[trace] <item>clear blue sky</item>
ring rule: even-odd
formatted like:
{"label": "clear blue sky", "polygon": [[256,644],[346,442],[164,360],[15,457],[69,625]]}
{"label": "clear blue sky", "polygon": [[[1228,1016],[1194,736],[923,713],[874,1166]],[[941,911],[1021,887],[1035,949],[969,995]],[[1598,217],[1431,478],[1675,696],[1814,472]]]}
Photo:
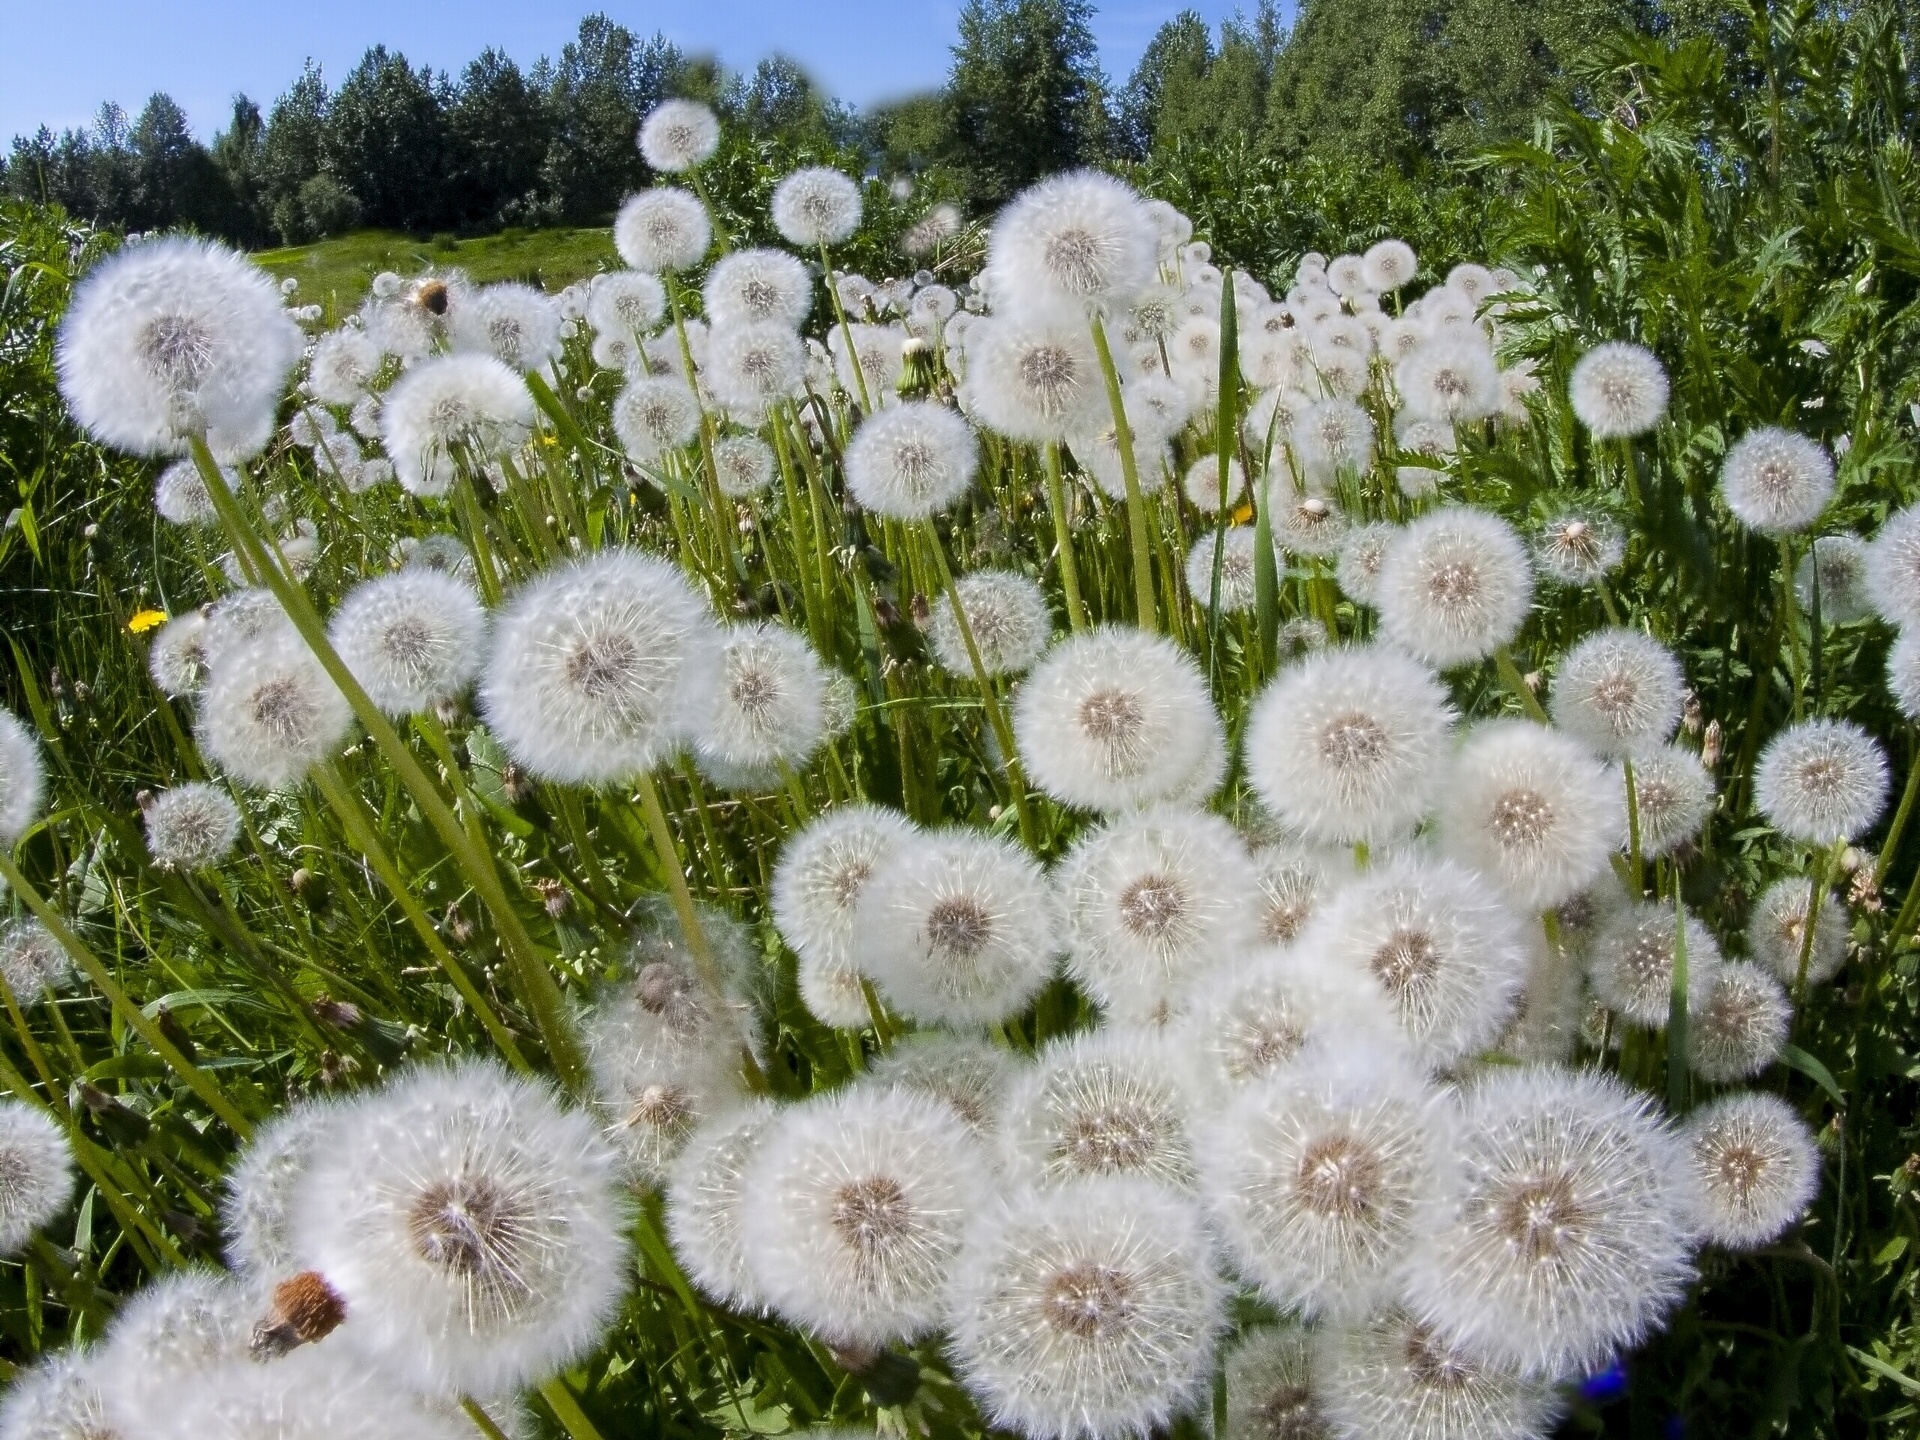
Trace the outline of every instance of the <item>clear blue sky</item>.
{"label": "clear blue sky", "polygon": [[[833,94],[858,105],[932,87],[945,75],[961,0],[679,0],[673,5],[536,0],[192,0],[0,0],[0,141],[45,123],[57,128],[87,124],[101,100],[116,100],[133,114],[156,89],[172,94],[203,138],[224,124],[232,93],[244,90],[265,108],[311,55],[335,82],[370,44],[383,43],[437,69],[456,71],[488,44],[502,48],[523,64],[559,51],[584,15],[599,7],[642,35],[659,30],[689,52],[713,54],[738,70],[775,51],[793,56]],[[1158,25],[1189,3],[1215,24],[1235,10],[1234,0],[1111,0],[1099,8],[1094,26],[1108,73],[1124,80]]]}

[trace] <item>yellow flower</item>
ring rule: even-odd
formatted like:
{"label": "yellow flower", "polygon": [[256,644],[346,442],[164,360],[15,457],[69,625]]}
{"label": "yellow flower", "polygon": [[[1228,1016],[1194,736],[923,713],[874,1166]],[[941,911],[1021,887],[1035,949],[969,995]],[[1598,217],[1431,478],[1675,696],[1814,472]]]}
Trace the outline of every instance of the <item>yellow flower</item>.
{"label": "yellow flower", "polygon": [[153,609],[144,609],[134,614],[128,622],[127,629],[134,634],[141,634],[166,622],[170,618],[164,611]]}

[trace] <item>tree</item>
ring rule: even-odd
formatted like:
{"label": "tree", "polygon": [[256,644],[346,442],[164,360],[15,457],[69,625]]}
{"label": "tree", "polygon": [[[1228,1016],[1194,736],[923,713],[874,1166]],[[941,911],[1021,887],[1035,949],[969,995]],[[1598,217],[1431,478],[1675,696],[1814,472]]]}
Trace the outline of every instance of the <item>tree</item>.
{"label": "tree", "polygon": [[1192,109],[1200,97],[1214,56],[1207,24],[1197,12],[1187,9],[1162,25],[1147,46],[1120,99],[1119,132],[1124,150],[1131,158],[1143,159],[1152,151],[1164,114],[1170,110],[1183,115]]}
{"label": "tree", "polygon": [[490,47],[466,67],[447,113],[453,179],[449,187],[450,214],[462,227],[492,227],[526,218],[538,208],[541,165],[550,140],[551,127],[544,98],[510,57]]}
{"label": "tree", "polygon": [[323,168],[357,198],[367,224],[421,233],[439,226],[446,217],[447,181],[451,147],[447,116],[449,98],[447,82],[424,66],[416,71],[402,55],[377,45],[368,51],[332,97],[324,133]]}
{"label": "tree", "polygon": [[321,171],[329,102],[328,90],[317,67],[309,59],[296,83],[276,100],[269,114],[261,146],[258,170],[262,203],[273,229],[284,243],[300,243],[311,234],[299,200],[302,186]]}
{"label": "tree", "polygon": [[209,152],[191,134],[184,111],[165,93],[156,93],[149,100],[129,132],[133,184],[129,212],[124,221],[130,228],[149,229],[189,228],[209,235],[230,235],[235,227],[235,196]]}
{"label": "tree", "polygon": [[564,46],[558,63],[541,69],[552,131],[541,172],[547,205],[559,216],[579,223],[606,219],[627,193],[645,183],[649,175],[637,149],[638,126],[645,113],[669,94],[685,64],[680,51],[659,34],[643,44],[633,34],[601,13],[583,19],[575,40]]}
{"label": "tree", "polygon": [[271,232],[269,210],[265,203],[263,185],[263,160],[266,125],[258,106],[244,94],[234,96],[228,127],[216,135],[210,150],[213,163],[220,172],[232,200],[228,237],[251,248],[264,244]]}
{"label": "tree", "polygon": [[977,199],[996,204],[1044,174],[1099,159],[1109,141],[1104,78],[1099,70],[1090,23],[1090,0],[968,0],[959,19],[959,38],[946,92],[948,160],[965,174]]}

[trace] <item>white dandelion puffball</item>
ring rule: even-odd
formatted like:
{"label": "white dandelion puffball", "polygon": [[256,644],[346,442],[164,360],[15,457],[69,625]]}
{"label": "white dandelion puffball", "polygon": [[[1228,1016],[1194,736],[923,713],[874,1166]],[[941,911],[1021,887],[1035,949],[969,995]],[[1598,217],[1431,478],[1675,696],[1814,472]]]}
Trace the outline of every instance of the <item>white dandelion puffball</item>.
{"label": "white dandelion puffball", "polygon": [[1413,278],[1418,268],[1415,253],[1404,241],[1389,238],[1379,241],[1368,249],[1363,256],[1363,277],[1367,288],[1383,294],[1398,290]]}
{"label": "white dandelion puffball", "polygon": [[273,1282],[297,1270],[291,1232],[292,1210],[316,1154],[328,1141],[329,1128],[343,1109],[337,1101],[306,1099],[279,1112],[258,1128],[226,1179],[226,1194],[220,1216],[227,1262],[245,1278]]}
{"label": "white dandelion puffball", "polygon": [[1048,1043],[1006,1094],[997,1126],[1001,1175],[1011,1185],[1056,1186],[1088,1177],[1129,1174],[1188,1190],[1195,1182],[1191,1129],[1196,1088],[1189,1057],[1164,1033],[1131,1028],[1112,1028],[1066,1036]]}
{"label": "white dandelion puffball", "polygon": [[903,1038],[868,1067],[868,1084],[900,1088],[937,1099],[951,1107],[971,1132],[983,1138],[992,1131],[1019,1062],[1008,1051],[981,1037],[927,1030]]}
{"label": "white dandelion puffball", "polygon": [[470,584],[450,574],[416,567],[362,582],[348,593],[329,620],[329,635],[338,653],[377,707],[395,718],[426,711],[465,692],[479,672],[485,655],[487,618],[479,597]]}
{"label": "white dandelion puffball", "polygon": [[1567,585],[1587,585],[1602,579],[1623,561],[1625,553],[1625,533],[1610,517],[1596,513],[1571,512],[1559,516],[1538,532],[1532,549],[1536,564],[1548,577]]}
{"label": "white dandelion puffball", "polygon": [[535,775],[565,784],[605,784],[629,779],[652,766],[681,740],[687,720],[705,713],[720,670],[719,632],[709,607],[676,566],[636,551],[613,548],[544,574],[524,585],[496,615],[491,652],[479,688],[480,709],[509,755]]}
{"label": "white dandelion puffball", "polygon": [[323,334],[314,344],[308,366],[308,383],[314,398],[325,405],[352,406],[363,400],[377,378],[384,358],[380,349],[362,329],[342,328]]}
{"label": "white dandelion puffball", "polygon": [[1223,536],[1211,531],[1202,534],[1189,551],[1185,569],[1188,592],[1195,605],[1206,611],[1213,603],[1216,552],[1220,557],[1218,571],[1218,610],[1223,615],[1243,614],[1252,610],[1256,602],[1256,532],[1253,526],[1228,527]]}
{"label": "white dandelion puffball", "polygon": [[1755,963],[1730,961],[1689,976],[1688,1059],[1694,1072],[1710,1082],[1722,1084],[1753,1078],[1772,1064],[1787,1041],[1793,1011],[1781,982]]}
{"label": "white dandelion puffball", "polygon": [[1296,493],[1287,478],[1276,473],[1264,488],[1264,502],[1268,510],[1274,544],[1277,549],[1288,554],[1327,557],[1338,554],[1349,528],[1346,514],[1332,500],[1318,493]]}
{"label": "white dandelion puffball", "polygon": [[913,401],[888,407],[866,418],[857,429],[844,457],[848,491],[862,506],[888,518],[909,521],[925,520],[953,506],[970,488],[978,468],[978,443],[971,427],[960,413],[933,401]]}
{"label": "white dandelion puffball", "polygon": [[533,399],[519,375],[493,356],[469,353],[440,356],[421,361],[404,374],[387,394],[381,408],[381,438],[400,484],[411,494],[430,498],[445,495],[454,482],[462,460],[476,466],[518,448],[529,436],[535,417]]}
{"label": "white dandelion puffball", "polygon": [[751,1312],[763,1309],[749,1269],[741,1231],[741,1215],[746,1202],[745,1175],[780,1116],[772,1100],[757,1096],[697,1128],[674,1162],[665,1193],[667,1230],[674,1252],[689,1280],[712,1301],[732,1309]]}
{"label": "white dandelion puffball", "polygon": [[1532,601],[1532,574],[1525,546],[1508,522],[1488,512],[1459,505],[1431,511],[1406,525],[1385,552],[1376,600],[1385,637],[1426,663],[1445,668],[1481,660],[1512,639],[1526,619]]}
{"label": "white dandelion puffball", "polygon": [[14,1255],[34,1233],[60,1213],[70,1197],[74,1186],[74,1166],[66,1135],[52,1116],[20,1101],[0,1101],[0,1255]]}
{"label": "white dandelion puffball", "polygon": [[1444,1339],[1397,1306],[1356,1325],[1323,1328],[1314,1337],[1311,1372],[1316,1403],[1326,1418],[1326,1434],[1346,1440],[1391,1436],[1414,1440],[1544,1440],[1552,1434],[1563,1406],[1552,1385],[1526,1378]]}
{"label": "white dandelion puffball", "polygon": [[1616,627],[1597,631],[1576,644],[1562,660],[1551,699],[1554,723],[1605,756],[1629,755],[1669,740],[1680,719],[1686,680],[1678,658],[1665,646],[1640,631]]}
{"label": "white dandelion puffball", "polygon": [[[209,629],[207,612],[204,608],[186,612],[166,622],[153,633],[148,656],[149,678],[163,694],[173,697],[196,696],[205,683],[208,671],[206,644]],[[4,726],[0,726],[0,775],[4,775]],[[0,779],[0,797],[4,796],[4,781]],[[4,804],[0,802],[0,813],[4,813]]]}
{"label": "white dandelion puffball", "polygon": [[[959,605],[967,620],[984,673],[991,675],[1019,674],[1031,668],[1052,639],[1052,618],[1043,588],[1030,577],[1012,570],[986,569],[969,572],[955,581]],[[927,640],[939,665],[951,675],[971,680],[975,672],[949,598],[931,600],[932,614]]]}
{"label": "white dandelion puffball", "polygon": [[1811,618],[1815,602],[1815,575],[1817,562],[1818,603],[1822,625],[1839,625],[1862,619],[1874,612],[1865,584],[1868,546],[1852,534],[1816,537],[1795,567],[1795,593],[1801,607]]}
{"label": "white dandelion puffball", "polygon": [[825,668],[804,636],[777,623],[730,627],[722,639],[719,683],[711,690],[712,706],[691,724],[698,753],[739,769],[761,769],[786,764],[800,769],[825,739]]}
{"label": "white dandelion puffball", "polygon": [[1663,745],[1634,755],[1631,761],[1640,850],[1645,857],[1670,854],[1697,837],[1714,807],[1716,798],[1713,779],[1695,752],[1677,745]]}
{"label": "white dandelion puffball", "polygon": [[1398,526],[1386,523],[1368,523],[1349,528],[1340,544],[1335,575],[1342,592],[1359,604],[1373,605],[1377,599],[1381,568],[1388,548],[1398,532]]}
{"label": "white dandelion puffball", "polygon": [[806,374],[806,350],[795,331],[775,320],[715,326],[709,336],[703,377],[716,398],[738,419],[756,422],[770,406],[799,392]]}
{"label": "white dandelion puffball", "polygon": [[998,306],[1012,311],[1050,304],[1125,310],[1155,278],[1158,246],[1152,223],[1137,192],[1121,180],[1091,169],[1054,175],[1022,191],[1002,209],[989,235],[985,278]]}
{"label": "white dandelion puffball", "polygon": [[295,635],[291,622],[270,590],[262,586],[233,590],[213,603],[205,612],[208,622],[203,638],[203,663],[209,667],[217,663],[233,648],[262,639],[272,634]]}
{"label": "white dandelion puffball", "polygon": [[1449,1190],[1450,1114],[1440,1095],[1410,1068],[1383,1055],[1321,1051],[1280,1068],[1238,1091],[1223,1113],[1201,1132],[1199,1170],[1210,1214],[1238,1273],[1276,1307],[1309,1317],[1364,1314],[1417,1238],[1434,1224]]}
{"label": "white dandelion puffball", "polygon": [[45,797],[45,762],[37,737],[21,719],[9,710],[0,707],[0,844],[12,846],[39,817]]}
{"label": "white dandelion puffball", "polygon": [[[1778,979],[1790,985],[1798,981],[1807,914],[1814,888],[1805,877],[1787,876],[1772,883],[1756,901],[1745,932],[1750,956]],[[1822,888],[1806,975],[1807,984],[1825,983],[1838,973],[1846,961],[1850,940],[1847,914],[1829,890]]]}
{"label": "white dandelion puffball", "polygon": [[858,1086],[785,1107],[745,1172],[740,1235],[750,1276],[766,1303],[786,1319],[833,1345],[877,1347],[916,1337],[936,1328],[945,1314],[944,1294],[960,1252],[963,1229],[986,1201],[984,1164],[977,1143],[950,1106],[900,1089]]}
{"label": "white dandelion puffball", "polygon": [[1204,769],[1212,748],[1224,746],[1222,727],[1196,662],[1169,640],[1130,627],[1104,626],[1057,642],[1029,676],[1017,699],[1013,721],[1018,748],[1033,783],[1063,804],[1098,811],[1132,809],[1174,797]]}
{"label": "white dandelion puffball", "polygon": [[714,447],[714,464],[717,483],[722,494],[731,499],[746,499],[765,491],[773,481],[776,469],[775,454],[766,442],[753,435],[735,435],[719,440]]}
{"label": "white dandelion puffball", "polygon": [[156,869],[186,872],[212,867],[230,854],[241,829],[241,816],[234,802],[222,789],[204,782],[187,782],[159,792],[145,807],[142,816],[147,847]]}
{"label": "white dandelion puffball", "polygon": [[[1187,469],[1182,482],[1183,490],[1191,504],[1204,515],[1215,515],[1223,508],[1217,454],[1202,455]],[[1237,460],[1229,459],[1225,492],[1225,506],[1230,508],[1238,504],[1246,489],[1245,473]]]}
{"label": "white dandelion puffball", "polygon": [[775,228],[789,243],[809,249],[838,244],[851,238],[861,223],[863,206],[859,183],[839,171],[823,167],[808,167],[789,174],[776,186],[770,202],[770,212]]}
{"label": "white dandelion puffball", "polygon": [[1865,585],[1874,610],[1890,624],[1902,627],[1920,625],[1920,504],[1890,514],[1869,546],[1866,559]]}
{"label": "white dandelion puffball", "polygon": [[1344,472],[1364,473],[1372,461],[1374,438],[1373,421],[1361,407],[1347,399],[1333,398],[1312,402],[1294,421],[1290,435],[1293,451],[1310,485],[1328,485]]}
{"label": "white dandelion puffball", "polygon": [[1576,417],[1596,440],[1624,439],[1640,435],[1655,427],[1666,414],[1669,395],[1668,375],[1658,358],[1641,345],[1614,340],[1588,350],[1574,366],[1569,381],[1569,398]]}
{"label": "white dandelion puffball", "polygon": [[706,254],[712,240],[712,222],[702,201],[692,192],[674,188],[654,188],[628,197],[619,208],[613,228],[614,245],[623,261],[637,271],[655,273],[680,271],[696,267]]}
{"label": "white dandelion puffball", "polygon": [[1858,725],[1846,720],[1811,720],[1789,726],[1771,740],[1761,754],[1753,779],[1756,808],[1788,839],[1818,846],[1828,846],[1857,838],[1875,823],[1885,804],[1890,774],[1882,745]]}
{"label": "white dandelion puffball", "polygon": [[1060,946],[1058,914],[1045,876],[1019,843],[978,832],[957,829],[909,836],[878,863],[862,888],[854,919],[850,962],[859,973],[870,976],[895,1009],[916,1021],[964,1026],[1002,1022],[1022,1011],[1052,973]]}
{"label": "white dandelion puffball", "polygon": [[1137,1179],[1108,1178],[1011,1198],[972,1225],[951,1293],[952,1352],[959,1377],[993,1427],[1036,1440],[1114,1440],[1158,1434],[1176,1416],[1205,1398],[1216,1336],[1222,1325],[1225,1288],[1214,1273],[1206,1235],[1192,1204],[1179,1194]]}
{"label": "white dandelion puffball", "polygon": [[651,334],[660,324],[666,313],[667,299],[664,284],[654,275],[640,269],[604,273],[593,277],[587,293],[585,317],[595,332],[636,340]]}
{"label": "white dandelion puffball", "polygon": [[46,991],[64,988],[75,975],[73,962],[62,944],[42,922],[30,916],[23,916],[0,923],[0,977],[21,1004],[30,1003]]}
{"label": "white dandelion puffball", "polygon": [[1065,923],[1068,973],[1115,1024],[1160,1024],[1183,1006],[1186,995],[1215,971],[1258,942],[1258,879],[1244,843],[1230,825],[1218,817],[1170,807],[1121,818],[1082,837],[1061,863],[1056,879]]}
{"label": "white dandelion puffball", "polygon": [[1720,474],[1720,493],[1728,508],[1741,523],[1761,533],[1775,536],[1795,533],[1813,523],[1832,496],[1835,482],[1833,462],[1822,446],[1805,436],[1776,427],[1761,427],[1747,433],[1727,450]]}
{"label": "white dandelion puffball", "polygon": [[348,1313],[337,1342],[426,1394],[488,1393],[543,1380],[596,1346],[625,1290],[628,1267],[625,1205],[615,1174],[615,1158],[584,1114],[562,1108],[545,1086],[485,1062],[416,1066],[342,1113],[314,1150],[292,1212],[292,1248],[300,1263],[322,1275]]}
{"label": "white dandelion puffball", "polygon": [[1614,776],[1589,750],[1565,734],[1526,719],[1481,721],[1468,732],[1445,779],[1438,810],[1439,840],[1444,851],[1478,870],[1520,910],[1537,911],[1557,905],[1588,887],[1606,868],[1624,830],[1624,793]]}
{"label": "white dandelion puffball", "polygon": [[213,1269],[195,1267],[160,1276],[128,1298],[113,1316],[97,1361],[107,1405],[119,1425],[115,1433],[144,1433],[142,1421],[168,1402],[170,1389],[179,1383],[207,1382],[216,1368],[248,1361],[250,1333],[267,1302],[254,1287]]}
{"label": "white dandelion puffball", "polygon": [[1706,1240],[1731,1250],[1749,1250],[1772,1243],[1802,1216],[1819,1191],[1821,1163],[1815,1139],[1798,1113],[1781,1097],[1763,1092],[1737,1092],[1717,1098],[1694,1111],[1683,1124],[1679,1138],[1686,1154],[1693,1224]]}
{"label": "white dandelion puffball", "polygon": [[[1603,921],[1593,941],[1590,959],[1590,979],[1597,1000],[1632,1023],[1660,1029],[1668,1023],[1680,925],[1669,905],[1634,901],[1616,910]],[[1719,948],[1707,927],[1689,912],[1685,915],[1684,930],[1690,983],[1722,962]]]}
{"label": "white dandelion puffball", "polygon": [[712,109],[696,100],[670,99],[655,106],[647,115],[640,129],[638,143],[645,162],[656,171],[675,173],[695,168],[714,155],[720,141],[720,124]]}
{"label": "white dandelion puffball", "polygon": [[1253,854],[1260,883],[1260,938],[1266,946],[1289,947],[1325,902],[1354,875],[1350,855],[1341,847],[1323,848],[1280,841],[1260,848]]}
{"label": "white dandelion puffball", "polygon": [[1526,977],[1528,955],[1519,920],[1487,885],[1463,866],[1413,853],[1376,866],[1340,890],[1297,943],[1362,987],[1382,993],[1416,1059],[1431,1069],[1444,1070],[1493,1044],[1515,1012]]}
{"label": "white dandelion puffball", "polygon": [[354,719],[347,701],[303,640],[289,628],[276,628],[220,652],[200,699],[195,738],[210,761],[242,784],[260,790],[282,790],[296,786],[311,766],[328,758],[343,746]]}
{"label": "white dandelion puffball", "polygon": [[217,460],[227,464],[254,455],[268,442],[288,374],[300,360],[304,341],[271,278],[246,257],[213,242],[171,236],[124,247],[97,265],[77,286],[58,333],[55,357],[61,392],[78,423],[103,445],[141,455],[182,454],[191,435],[203,435]]}
{"label": "white dandelion puffball", "polygon": [[[156,480],[154,499],[156,512],[170,523],[183,526],[207,526],[219,523],[219,516],[196,462],[190,458],[172,462]],[[237,494],[241,488],[241,479],[236,471],[222,467],[222,473],[230,492]]]}
{"label": "white dandelion puffball", "polygon": [[654,462],[690,444],[699,433],[701,418],[700,401],[683,380],[676,376],[634,375],[622,389],[612,406],[612,424],[616,435],[629,458],[642,463]]}
{"label": "white dandelion puffball", "polygon": [[115,1435],[109,1416],[97,1351],[81,1346],[47,1352],[36,1364],[22,1367],[0,1398],[0,1436],[7,1440],[98,1440]]}
{"label": "white dandelion puffball", "polygon": [[1522,1067],[1488,1072],[1464,1090],[1457,1153],[1464,1185],[1450,1222],[1430,1238],[1409,1274],[1407,1290],[1412,1309],[1449,1339],[1492,1363],[1550,1380],[1572,1376],[1638,1344],[1680,1299],[1692,1273],[1676,1141],[1647,1099],[1601,1072]]}
{"label": "white dandelion puffball", "polygon": [[511,282],[483,286],[453,314],[449,328],[453,350],[490,355],[512,370],[523,373],[541,370],[556,359],[561,352],[563,319],[557,306],[544,292],[531,285]]}
{"label": "white dandelion puffball", "polygon": [[1424,666],[1396,651],[1377,646],[1323,650],[1282,671],[1258,699],[1247,728],[1247,774],[1255,790],[1276,821],[1310,840],[1332,844],[1375,843],[1407,834],[1428,811],[1444,773],[1453,716],[1445,690]]}
{"label": "white dandelion puffball", "polygon": [[1500,404],[1499,375],[1490,349],[1476,336],[1464,335],[1432,338],[1401,360],[1394,368],[1394,380],[1406,412],[1419,419],[1451,423],[1479,420],[1493,414]]}
{"label": "white dandelion puffball", "polygon": [[1049,311],[1032,311],[983,319],[968,331],[965,380],[961,392],[962,407],[982,426],[1018,442],[1045,443],[1109,423],[1111,416],[1097,357],[1085,324],[1063,320]]}
{"label": "white dandelion puffball", "polygon": [[1331,1432],[1321,1405],[1313,1351],[1314,1333],[1297,1324],[1262,1325],[1246,1335],[1224,1361],[1225,1419],[1221,1440],[1330,1440]]}
{"label": "white dandelion puffball", "polygon": [[731,252],[710,268],[702,293],[708,323],[716,327],[750,323],[775,322],[797,329],[809,314],[813,299],[813,281],[804,264],[789,253],[768,247]]}
{"label": "white dandelion puffball", "polygon": [[839,806],[816,817],[787,841],[773,874],[770,908],[781,938],[801,958],[801,994],[809,1010],[826,1025],[857,1029],[869,1024],[869,1009],[851,955],[859,896],[878,865],[905,847],[916,828],[903,814],[877,806],[857,803]]}

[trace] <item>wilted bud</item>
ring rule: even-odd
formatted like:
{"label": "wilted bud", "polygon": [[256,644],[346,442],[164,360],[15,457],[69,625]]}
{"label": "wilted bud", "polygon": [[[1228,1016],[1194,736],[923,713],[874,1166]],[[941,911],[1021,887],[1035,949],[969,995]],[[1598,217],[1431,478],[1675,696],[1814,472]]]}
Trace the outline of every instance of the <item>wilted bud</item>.
{"label": "wilted bud", "polygon": [[914,625],[924,631],[931,623],[931,609],[925,595],[917,593],[911,598],[910,609]]}
{"label": "wilted bud", "polygon": [[1721,726],[1719,720],[1713,720],[1707,724],[1701,752],[1701,763],[1709,770],[1716,768],[1722,755],[1723,741]]}
{"label": "wilted bud", "polygon": [[1698,735],[1703,727],[1704,717],[1698,695],[1690,689],[1685,694],[1681,720],[1681,726],[1687,735]]}
{"label": "wilted bud", "polygon": [[562,881],[551,878],[534,880],[534,888],[541,897],[543,908],[551,918],[557,919],[566,913],[571,903],[571,895]]}
{"label": "wilted bud", "polygon": [[316,1019],[327,1026],[340,1030],[351,1030],[358,1026],[364,1017],[360,1007],[349,1002],[335,1000],[324,994],[312,1000],[310,1007]]}
{"label": "wilted bud", "polygon": [[1526,673],[1523,678],[1523,682],[1530,693],[1538,695],[1544,682],[1542,671],[1535,670]]}
{"label": "wilted bud", "polygon": [[470,942],[475,934],[471,922],[467,920],[457,903],[447,905],[443,923],[449,937],[456,946],[464,946]]}
{"label": "wilted bud", "polygon": [[1878,914],[1884,908],[1878,884],[1872,866],[1864,866],[1855,872],[1848,894],[1848,905],[1854,910],[1869,914]]}
{"label": "wilted bud", "polygon": [[253,1328],[248,1348],[253,1360],[266,1361],[279,1357],[304,1344],[316,1342],[332,1332],[346,1318],[345,1302],[318,1272],[309,1270],[295,1274],[274,1287],[270,1312]]}
{"label": "wilted bud", "polygon": [[509,761],[500,770],[500,781],[503,793],[510,804],[518,804],[529,794],[531,786],[525,771],[516,763]]}

